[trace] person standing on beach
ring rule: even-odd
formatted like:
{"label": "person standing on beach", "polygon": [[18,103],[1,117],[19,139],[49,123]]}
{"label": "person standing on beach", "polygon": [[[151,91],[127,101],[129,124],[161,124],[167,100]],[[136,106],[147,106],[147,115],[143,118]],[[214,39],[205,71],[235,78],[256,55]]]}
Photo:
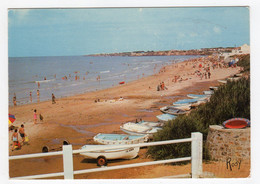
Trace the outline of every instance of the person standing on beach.
{"label": "person standing on beach", "polygon": [[37,102],[40,102],[40,92],[41,91],[37,90]]}
{"label": "person standing on beach", "polygon": [[34,122],[35,125],[37,122],[37,110],[35,108],[33,116]]}
{"label": "person standing on beach", "polygon": [[25,133],[24,126],[22,123],[20,130],[19,128],[19,133],[22,139],[22,143],[24,144],[25,138]]}
{"label": "person standing on beach", "polygon": [[20,147],[18,140],[18,135],[17,130],[16,128],[12,136],[13,145],[12,146],[12,152],[17,144],[18,148]]}
{"label": "person standing on beach", "polygon": [[55,104],[56,103],[54,94],[52,92],[52,104]]}
{"label": "person standing on beach", "polygon": [[13,101],[13,105],[16,106],[17,105],[16,102],[16,94],[14,92]]}
{"label": "person standing on beach", "polygon": [[30,90],[30,102],[32,102],[32,92]]}

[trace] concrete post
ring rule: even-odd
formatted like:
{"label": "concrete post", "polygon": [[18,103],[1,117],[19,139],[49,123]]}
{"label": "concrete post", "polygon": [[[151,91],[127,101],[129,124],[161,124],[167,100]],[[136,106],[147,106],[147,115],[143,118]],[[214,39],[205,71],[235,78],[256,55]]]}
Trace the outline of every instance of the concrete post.
{"label": "concrete post", "polygon": [[202,144],[203,146],[203,138],[202,133],[196,132],[194,133],[192,133],[191,138],[192,136],[192,141],[191,150],[192,148],[191,155],[191,166],[192,178],[199,178],[203,171],[202,170],[202,160],[203,154],[202,156],[203,149]]}
{"label": "concrete post", "polygon": [[72,145],[63,145],[63,165],[64,175],[64,179],[74,179],[73,166],[73,158],[72,149]]}

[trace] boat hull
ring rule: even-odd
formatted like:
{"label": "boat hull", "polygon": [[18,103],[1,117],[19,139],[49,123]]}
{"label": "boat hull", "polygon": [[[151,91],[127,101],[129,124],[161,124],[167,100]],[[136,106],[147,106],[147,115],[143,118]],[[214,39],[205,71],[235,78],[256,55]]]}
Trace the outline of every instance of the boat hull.
{"label": "boat hull", "polygon": [[187,113],[188,112],[177,108],[173,106],[166,106],[161,108],[160,107],[160,111],[167,114],[176,115],[182,115]]}
{"label": "boat hull", "polygon": [[163,114],[156,116],[159,120],[159,121],[166,122],[172,120],[174,120],[177,116],[176,115],[166,114]]}
{"label": "boat hull", "polygon": [[184,100],[179,100],[173,103],[173,105],[185,105],[195,103],[197,102],[197,99],[182,99]]}
{"label": "boat hull", "polygon": [[134,144],[143,143],[148,141],[148,136],[146,135],[135,135],[117,134],[98,134],[93,138],[95,142],[102,144],[109,145],[126,144]]}
{"label": "boat hull", "polygon": [[192,94],[188,94],[187,97],[195,99],[198,99],[207,98],[207,95],[202,95]]}
{"label": "boat hull", "polygon": [[148,135],[149,138],[152,138],[154,133],[155,133],[162,128],[156,127],[149,127],[144,125],[140,125],[133,123],[129,122],[127,123],[126,123],[121,126],[120,127],[121,130],[128,134],[133,135]]}
{"label": "boat hull", "polygon": [[[109,160],[118,159],[131,159],[135,158],[138,154],[140,149],[139,147],[134,147],[136,148],[118,149],[113,149],[97,151],[93,151],[80,153],[82,155],[87,158],[93,159],[97,159],[98,157],[102,156]],[[98,147],[102,148],[102,146],[105,148],[104,146],[106,146],[107,148],[108,145],[86,145],[82,147],[81,150],[86,150],[89,148],[98,148]]]}
{"label": "boat hull", "polygon": [[223,121],[223,125],[225,128],[232,129],[238,129],[245,128],[249,126],[250,126],[250,121],[248,119],[242,118],[233,118],[228,120],[224,122]]}
{"label": "boat hull", "polygon": [[176,107],[174,108],[178,109],[186,111],[189,111],[191,109],[191,105],[189,104],[184,104],[182,105],[175,105],[172,107]]}

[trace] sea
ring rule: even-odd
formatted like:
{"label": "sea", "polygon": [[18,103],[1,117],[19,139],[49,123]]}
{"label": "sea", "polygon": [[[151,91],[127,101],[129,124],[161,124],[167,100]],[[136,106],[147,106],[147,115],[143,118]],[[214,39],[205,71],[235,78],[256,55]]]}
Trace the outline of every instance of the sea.
{"label": "sea", "polygon": [[[42,57],[9,57],[8,62],[9,99],[9,106],[13,105],[13,97],[15,94],[17,101],[17,105],[32,103],[36,103],[40,101],[46,101],[51,99],[52,93],[58,98],[65,97],[108,88],[125,84],[118,84],[121,82],[127,83],[132,81],[158,73],[160,69],[164,66],[175,63],[178,63],[191,58],[199,57],[201,56],[130,56],[52,56],[46,56]],[[39,95],[37,95],[37,90],[39,90]]]}

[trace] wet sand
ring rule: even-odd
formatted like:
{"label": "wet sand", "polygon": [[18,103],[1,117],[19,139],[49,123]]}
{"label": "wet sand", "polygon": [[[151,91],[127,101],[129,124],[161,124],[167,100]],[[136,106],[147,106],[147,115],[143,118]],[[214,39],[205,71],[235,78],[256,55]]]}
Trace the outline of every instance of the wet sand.
{"label": "wet sand", "polygon": [[[148,121],[157,121],[156,115],[161,114],[159,108],[163,106],[168,105],[181,98],[186,98],[186,95],[190,93],[202,94],[203,90],[208,90],[209,86],[215,86],[220,85],[217,80],[239,73],[239,67],[233,68],[211,68],[211,78],[207,79],[196,76],[194,72],[200,69],[198,64],[207,65],[200,61],[186,61],[181,63],[167,66],[161,70],[158,74],[140,79],[126,84],[107,89],[69,97],[57,99],[55,105],[49,101],[13,107],[9,106],[9,113],[15,114],[16,118],[14,125],[18,127],[24,122],[25,130],[29,137],[29,145],[24,145],[21,150],[17,150],[11,151],[11,145],[9,155],[17,155],[35,153],[41,152],[42,147],[46,145],[51,148],[59,148],[63,141],[66,140],[72,144],[74,150],[85,144],[93,144],[92,137],[99,133],[123,133],[120,129],[121,124],[128,121],[134,121],[141,118]],[[79,175],[74,177],[83,179],[94,178],[112,178],[148,178],[161,177],[176,174],[185,174],[190,172],[190,164],[182,166],[163,165],[126,169],[128,170],[121,170],[87,174]],[[62,157],[55,157],[9,161],[10,177],[49,173],[62,171]],[[74,155],[74,169],[77,170],[97,167],[94,161],[85,159],[79,155]],[[152,160],[145,155],[146,149],[141,149],[137,158],[132,160],[118,160],[109,162],[109,166],[147,161]],[[219,172],[215,173],[216,177],[247,177],[250,172],[250,166],[248,161],[248,163],[240,174],[230,172],[229,176],[220,169]],[[43,121],[38,120],[37,124],[33,124],[33,110],[35,110],[44,117]],[[168,90],[157,91],[157,86],[163,80]],[[212,166],[217,165],[222,168],[226,165],[213,163]],[[177,82],[174,82],[175,76],[180,76]],[[10,139],[12,133],[9,133],[9,145],[11,144]],[[124,97],[122,101],[118,101],[120,97]],[[99,99],[99,103],[94,101]],[[182,77],[183,81],[179,82]]]}

